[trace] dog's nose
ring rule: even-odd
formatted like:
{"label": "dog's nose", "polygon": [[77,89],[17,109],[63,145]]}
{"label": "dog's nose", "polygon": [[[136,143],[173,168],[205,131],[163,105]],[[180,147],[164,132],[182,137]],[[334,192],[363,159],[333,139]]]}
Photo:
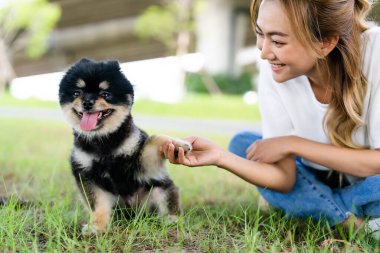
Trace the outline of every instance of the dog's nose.
{"label": "dog's nose", "polygon": [[83,108],[88,111],[91,110],[95,102],[94,99],[85,99],[82,103]]}

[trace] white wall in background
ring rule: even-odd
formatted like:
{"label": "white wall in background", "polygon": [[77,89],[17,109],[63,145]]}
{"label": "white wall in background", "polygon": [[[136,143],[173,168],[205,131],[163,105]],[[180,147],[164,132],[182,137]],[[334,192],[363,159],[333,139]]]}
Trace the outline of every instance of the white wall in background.
{"label": "white wall in background", "polygon": [[[197,71],[203,66],[203,59],[200,54],[189,54],[181,58],[175,57],[168,57],[139,61],[124,63],[121,64],[122,71],[134,86],[135,94],[135,99],[144,98],[162,102],[171,103],[179,102],[183,97],[185,92],[182,75],[183,69],[190,71]],[[61,72],[38,75],[17,78],[12,81],[10,88],[11,94],[15,97],[20,99],[33,98],[44,100],[58,101],[58,86],[64,73]]]}

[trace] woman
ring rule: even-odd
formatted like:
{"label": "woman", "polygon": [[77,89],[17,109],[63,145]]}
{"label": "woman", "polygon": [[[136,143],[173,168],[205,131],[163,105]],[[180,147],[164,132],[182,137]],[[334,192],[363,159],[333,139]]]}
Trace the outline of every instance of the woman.
{"label": "woman", "polygon": [[[331,226],[353,220],[358,226],[365,217],[376,218],[380,216],[380,27],[371,27],[365,22],[366,15],[370,8],[370,2],[365,0],[331,0],[327,1],[307,0],[294,1],[276,0],[253,0],[251,8],[253,24],[256,30],[258,47],[261,51],[261,57],[265,62],[260,63],[259,93],[262,118],[263,140],[260,135],[249,132],[238,133],[231,141],[228,152],[205,139],[197,137],[186,138],[193,144],[193,151],[185,156],[183,150],[179,150],[178,159],[174,155],[174,147],[170,142],[162,147],[162,151],[171,162],[191,166],[214,165],[226,169],[247,181],[258,186],[260,193],[273,207],[281,209],[289,216],[302,217],[310,216],[316,219],[326,218]],[[368,224],[375,230],[380,228],[380,219],[374,219]]]}

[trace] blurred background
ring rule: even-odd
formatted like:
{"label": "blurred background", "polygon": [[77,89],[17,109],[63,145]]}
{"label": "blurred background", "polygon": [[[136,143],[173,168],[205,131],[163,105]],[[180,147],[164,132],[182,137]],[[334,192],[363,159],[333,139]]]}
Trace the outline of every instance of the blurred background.
{"label": "blurred background", "polygon": [[[68,66],[83,57],[91,58],[97,60],[116,59],[123,63],[136,63],[125,66],[125,72],[143,96],[165,102],[175,102],[180,100],[186,91],[216,94],[238,94],[252,89],[251,77],[255,72],[255,39],[251,28],[249,16],[249,0],[232,1],[228,0],[149,0],[58,0],[54,1],[38,0],[22,0],[10,1],[2,0],[1,5],[1,44],[0,48],[2,57],[0,61],[2,91],[7,88],[14,78],[64,71]],[[38,79],[22,79],[17,82],[15,95],[24,98],[33,94],[17,94],[33,83],[49,82],[49,86],[53,86],[53,82],[59,80],[61,76],[43,76]],[[41,98],[54,99],[52,87],[45,88],[33,95]],[[151,87],[158,87],[171,95],[159,94]]]}
{"label": "blurred background", "polygon": [[[258,54],[255,46],[255,39],[250,22],[250,0],[74,0],[0,0],[0,91],[9,90],[15,97],[26,98],[32,96],[43,99],[56,100],[57,85],[64,70],[70,65],[84,57],[98,60],[115,59],[125,64],[122,69],[136,87],[138,96],[163,102],[180,102],[186,93],[221,94],[246,94],[246,103],[256,103],[255,93],[249,92],[255,90],[256,61]],[[380,20],[380,6],[376,4],[370,16],[375,20]],[[25,78],[15,81],[15,77],[25,77],[53,73],[53,75],[36,76],[31,79]],[[27,87],[33,87],[30,92]]]}

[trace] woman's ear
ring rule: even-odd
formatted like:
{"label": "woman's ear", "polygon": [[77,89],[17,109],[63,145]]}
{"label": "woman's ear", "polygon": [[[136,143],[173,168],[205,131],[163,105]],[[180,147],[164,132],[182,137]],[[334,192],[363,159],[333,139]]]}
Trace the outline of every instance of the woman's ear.
{"label": "woman's ear", "polygon": [[321,51],[322,55],[326,57],[336,46],[339,40],[339,36],[338,35],[334,35],[324,39],[322,43],[321,44]]}

